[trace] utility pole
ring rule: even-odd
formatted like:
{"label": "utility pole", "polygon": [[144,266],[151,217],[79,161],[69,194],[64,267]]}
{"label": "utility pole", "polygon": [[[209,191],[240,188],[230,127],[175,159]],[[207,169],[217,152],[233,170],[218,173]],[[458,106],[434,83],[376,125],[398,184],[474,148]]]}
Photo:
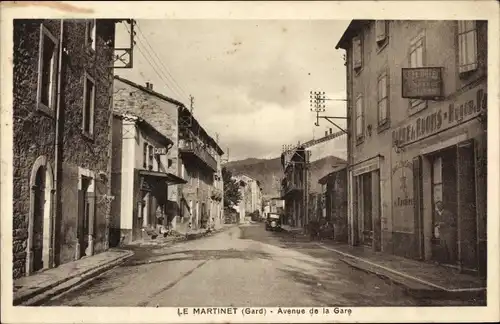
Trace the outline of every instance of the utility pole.
{"label": "utility pole", "polygon": [[347,117],[337,116],[320,116],[320,112],[326,112],[325,106],[326,108],[325,101],[342,101],[346,102],[346,99],[332,99],[326,98],[325,92],[316,92],[310,91],[310,110],[316,113],[316,119],[315,126],[319,126],[319,119],[322,118],[328,121],[339,129],[343,132],[347,134],[347,131],[336,124],[332,119],[347,119]]}
{"label": "utility pole", "polygon": [[194,108],[194,98],[191,94],[189,97],[190,103],[190,109],[192,115]]}

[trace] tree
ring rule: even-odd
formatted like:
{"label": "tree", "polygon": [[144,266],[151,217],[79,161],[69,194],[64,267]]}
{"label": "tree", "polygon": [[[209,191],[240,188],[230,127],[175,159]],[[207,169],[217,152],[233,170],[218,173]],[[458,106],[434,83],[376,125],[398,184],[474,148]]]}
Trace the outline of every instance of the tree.
{"label": "tree", "polygon": [[222,175],[224,187],[224,207],[232,207],[238,204],[242,198],[239,189],[239,182],[232,178],[232,174],[226,167],[222,167]]}

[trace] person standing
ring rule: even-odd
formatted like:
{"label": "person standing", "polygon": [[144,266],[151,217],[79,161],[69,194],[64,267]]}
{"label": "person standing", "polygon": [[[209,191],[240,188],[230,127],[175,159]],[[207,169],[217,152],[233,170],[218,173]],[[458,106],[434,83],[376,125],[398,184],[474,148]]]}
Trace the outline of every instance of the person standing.
{"label": "person standing", "polygon": [[455,215],[445,207],[442,201],[437,201],[435,204],[435,220],[434,235],[439,241],[442,253],[442,261],[448,264],[452,264],[456,263],[457,239],[457,232],[456,215]]}

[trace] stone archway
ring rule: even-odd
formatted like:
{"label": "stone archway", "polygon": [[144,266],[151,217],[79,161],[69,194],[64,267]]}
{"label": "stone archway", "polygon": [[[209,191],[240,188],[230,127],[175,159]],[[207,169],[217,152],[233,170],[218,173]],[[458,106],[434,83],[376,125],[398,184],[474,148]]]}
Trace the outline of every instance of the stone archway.
{"label": "stone archway", "polygon": [[52,210],[54,189],[53,176],[53,172],[50,164],[45,156],[39,156],[33,165],[30,178],[30,207],[28,217],[28,237],[26,249],[26,276],[36,271],[52,267],[53,251],[52,240],[53,215]]}

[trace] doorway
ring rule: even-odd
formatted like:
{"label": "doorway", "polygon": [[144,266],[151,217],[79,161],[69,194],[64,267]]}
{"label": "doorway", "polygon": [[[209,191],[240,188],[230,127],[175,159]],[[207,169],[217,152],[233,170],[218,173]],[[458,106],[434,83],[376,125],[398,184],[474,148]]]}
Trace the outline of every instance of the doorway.
{"label": "doorway", "polygon": [[372,195],[372,173],[370,172],[361,175],[358,177],[359,195],[358,199],[360,203],[359,210],[361,236],[360,234],[361,244],[370,247],[373,245],[373,234]]}
{"label": "doorway", "polygon": [[33,256],[32,271],[35,272],[44,268],[43,255],[44,255],[43,244],[45,205],[45,167],[39,167],[35,177],[35,182],[33,188],[34,199],[33,228],[33,241],[32,250]]}
{"label": "doorway", "polygon": [[79,241],[79,254],[77,258],[80,258],[87,255],[87,250],[89,246],[89,234],[91,234],[90,229],[90,223],[92,220],[92,209],[93,207],[90,200],[90,189],[92,182],[92,178],[84,176],[81,176],[81,188],[79,192],[79,223],[78,243]]}

